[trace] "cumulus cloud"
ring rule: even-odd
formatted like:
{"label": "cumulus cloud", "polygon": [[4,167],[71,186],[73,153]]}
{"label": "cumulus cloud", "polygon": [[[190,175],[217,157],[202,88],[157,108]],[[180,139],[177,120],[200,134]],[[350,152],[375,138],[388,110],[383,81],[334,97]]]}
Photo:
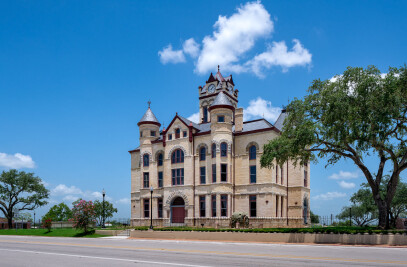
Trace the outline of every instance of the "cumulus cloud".
{"label": "cumulus cloud", "polygon": [[63,184],[60,184],[51,190],[51,194],[54,195],[82,195],[83,193],[84,192],[80,189],[74,186],[71,186],[69,187]]}
{"label": "cumulus cloud", "polygon": [[260,97],[256,98],[258,99],[251,100],[249,101],[249,105],[248,107],[244,109],[244,120],[249,120],[257,117],[263,117],[268,120],[272,122],[275,122],[281,112],[281,108],[277,107],[273,107],[271,102],[263,99]]}
{"label": "cumulus cloud", "polygon": [[356,184],[355,186],[355,183],[343,181],[344,180],[338,182],[338,183],[340,187],[346,189],[350,189],[355,188]]}
{"label": "cumulus cloud", "polygon": [[163,50],[158,52],[159,56],[160,56],[160,60],[162,64],[173,63],[177,63],[186,62],[185,57],[182,50],[173,50],[172,46],[170,43],[167,47],[163,48]]}
{"label": "cumulus cloud", "polygon": [[244,68],[238,64],[241,56],[255,46],[255,41],[261,37],[265,37],[271,34],[274,28],[274,25],[270,18],[270,15],[260,2],[251,2],[237,8],[237,12],[228,18],[220,15],[214,26],[215,29],[211,36],[204,37],[203,42],[203,47],[198,59],[196,66],[196,71],[201,74],[207,73],[209,71],[215,69],[217,65],[221,65],[223,69],[239,72],[244,71]]}
{"label": "cumulus cloud", "polygon": [[331,179],[336,180],[341,180],[354,179],[359,177],[359,175],[358,171],[352,172],[340,171],[339,173],[335,173],[328,177]]}
{"label": "cumulus cloud", "polygon": [[195,113],[189,116],[187,119],[195,123],[199,123],[200,117],[200,115],[198,111],[197,113]]}
{"label": "cumulus cloud", "polygon": [[314,200],[333,200],[333,199],[345,197],[346,195],[345,193],[337,192],[328,192],[324,194],[320,194],[313,197]]}
{"label": "cumulus cloud", "polygon": [[191,38],[187,40],[183,43],[183,51],[184,53],[189,55],[194,58],[198,56],[199,52],[199,49],[200,45],[193,39],[195,38]]}
{"label": "cumulus cloud", "polygon": [[3,153],[0,152],[0,166],[8,168],[18,169],[23,168],[35,168],[35,163],[29,155],[24,155],[20,153],[15,153],[14,155]]}
{"label": "cumulus cloud", "polygon": [[[249,53],[260,39],[270,38],[274,30],[274,23],[271,19],[269,13],[261,3],[258,1],[244,4],[237,8],[235,13],[228,17],[220,15],[215,23],[213,32],[203,38],[200,51],[200,45],[191,38],[184,42],[182,50],[172,50],[171,44],[158,53],[164,65],[169,62],[174,63],[185,62],[184,54],[188,54],[195,59],[195,72],[199,74],[205,74],[216,69],[219,64],[224,70],[236,73],[245,72],[251,72],[260,77],[264,77],[264,70],[269,69],[274,66],[281,66],[285,73],[290,68],[296,66],[303,66],[311,64],[312,54],[296,39],[293,40],[294,44],[292,49],[288,49],[284,41],[274,42],[267,46],[266,51],[257,55],[250,59]],[[173,57],[176,53],[178,60],[166,60],[167,53]]]}
{"label": "cumulus cloud", "polygon": [[267,51],[255,56],[252,60],[246,63],[257,76],[262,77],[264,76],[263,71],[264,69],[268,69],[274,66],[281,66],[284,72],[288,71],[288,67],[289,68],[296,66],[305,66],[311,63],[312,56],[310,52],[306,49],[305,49],[298,39],[293,39],[294,47],[289,51],[284,41],[278,42],[274,42],[268,47]]}

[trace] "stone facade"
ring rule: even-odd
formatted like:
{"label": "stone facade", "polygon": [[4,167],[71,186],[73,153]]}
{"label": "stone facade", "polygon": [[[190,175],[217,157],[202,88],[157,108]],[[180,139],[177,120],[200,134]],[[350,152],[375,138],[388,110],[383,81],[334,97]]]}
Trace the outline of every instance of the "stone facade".
{"label": "stone facade", "polygon": [[[138,124],[140,131],[140,146],[136,149],[129,151],[131,155],[131,221],[134,226],[150,225],[151,207],[154,226],[182,225],[212,227],[229,227],[229,217],[235,212],[245,212],[250,218],[251,227],[303,227],[309,220],[310,173],[309,164],[296,167],[290,162],[269,169],[260,167],[260,159],[263,153],[263,146],[281,134],[283,122],[285,115],[284,110],[274,126],[264,119],[243,122],[243,109],[237,108],[238,94],[231,76],[224,78],[219,71],[215,76],[211,75],[203,87],[199,86],[200,112],[200,123],[196,124],[182,117],[177,114],[167,128],[160,131],[160,124],[149,107],[146,113]],[[152,197],[152,208],[150,201]]]}

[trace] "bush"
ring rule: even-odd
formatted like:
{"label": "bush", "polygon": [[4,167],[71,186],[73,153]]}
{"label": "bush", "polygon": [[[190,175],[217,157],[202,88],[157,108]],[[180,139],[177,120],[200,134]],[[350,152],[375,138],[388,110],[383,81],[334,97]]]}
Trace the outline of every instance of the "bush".
{"label": "bush", "polygon": [[89,225],[95,222],[95,219],[96,215],[94,205],[92,201],[78,200],[80,201],[74,202],[74,206],[72,210],[72,214],[73,218],[71,219],[74,223],[73,226],[78,229],[83,229],[86,234],[87,234]]}
{"label": "bush", "polygon": [[51,231],[52,223],[52,219],[50,218],[45,218],[42,222],[42,226],[48,230],[49,233]]}

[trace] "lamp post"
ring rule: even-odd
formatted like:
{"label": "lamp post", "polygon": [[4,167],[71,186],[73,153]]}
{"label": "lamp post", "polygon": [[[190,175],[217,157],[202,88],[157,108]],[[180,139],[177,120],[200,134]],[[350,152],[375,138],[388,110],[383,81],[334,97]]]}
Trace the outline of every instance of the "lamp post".
{"label": "lamp post", "polygon": [[151,185],[150,190],[150,230],[154,229],[153,228],[152,221],[152,200],[153,188]]}
{"label": "lamp post", "polygon": [[35,228],[35,210],[34,212],[34,230]]}
{"label": "lamp post", "polygon": [[103,225],[102,223],[102,228],[106,228],[105,225],[105,195],[106,193],[104,189],[103,189],[102,193],[103,199],[102,206],[103,210],[102,215],[102,219]]}

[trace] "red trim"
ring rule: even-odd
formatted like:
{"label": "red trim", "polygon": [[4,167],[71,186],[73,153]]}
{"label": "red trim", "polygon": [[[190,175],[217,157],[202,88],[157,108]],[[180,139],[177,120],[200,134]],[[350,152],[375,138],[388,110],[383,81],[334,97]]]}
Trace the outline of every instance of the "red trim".
{"label": "red trim", "polygon": [[189,130],[189,142],[192,143],[193,138],[192,127],[193,129],[192,122],[190,126],[188,126]]}
{"label": "red trim", "polygon": [[168,127],[166,128],[166,132],[168,131],[176,119],[178,118],[185,126],[189,127],[189,125],[187,125],[177,114],[170,123]]}
{"label": "red trim", "polygon": [[255,130],[244,132],[235,132],[234,135],[237,136],[243,135],[256,133],[260,132],[271,131],[273,130],[277,132],[277,133],[281,133],[282,132],[278,130],[278,129],[274,127],[269,127],[271,128],[267,128]]}
{"label": "red trim", "polygon": [[159,139],[158,139],[151,141],[152,144],[159,143],[163,141]]}
{"label": "red trim", "polygon": [[163,134],[163,147],[167,146],[166,145],[166,132],[164,129]]}
{"label": "red trim", "polygon": [[195,133],[194,136],[199,136],[209,134],[212,132],[210,131],[205,131],[207,132],[203,132]]}
{"label": "red trim", "polygon": [[232,106],[228,105],[217,105],[209,107],[209,111],[210,111],[216,108],[226,108],[231,110],[233,111],[236,109]]}
{"label": "red trim", "polygon": [[[200,97],[198,98],[200,99],[204,99],[210,97],[215,96],[221,92],[216,92],[218,93],[213,94]],[[224,93],[235,101],[238,102],[238,100],[227,92],[225,91],[223,91]]]}
{"label": "red trim", "polygon": [[156,125],[160,127],[162,125],[160,123],[156,122],[146,121],[142,121],[144,122],[139,122],[137,125],[139,126],[145,124],[152,124]]}
{"label": "red trim", "polygon": [[140,151],[139,147],[138,149],[136,149],[128,151],[130,154],[134,152]]}

